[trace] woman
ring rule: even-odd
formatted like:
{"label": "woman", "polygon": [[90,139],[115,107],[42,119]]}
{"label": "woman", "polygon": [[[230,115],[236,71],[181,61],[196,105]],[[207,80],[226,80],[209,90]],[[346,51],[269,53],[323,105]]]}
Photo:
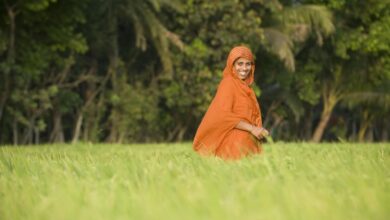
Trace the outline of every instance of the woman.
{"label": "woman", "polygon": [[227,61],[226,66],[223,72],[223,78],[220,83],[216,94],[197,130],[194,140],[193,149],[202,155],[214,155],[227,160],[233,159],[238,159],[251,154],[257,154],[261,152],[261,139],[268,135],[268,131],[262,127],[261,113],[260,108],[253,90],[250,86],[254,80],[254,72],[255,68],[253,55],[247,47],[241,46],[233,48],[230,52]]}

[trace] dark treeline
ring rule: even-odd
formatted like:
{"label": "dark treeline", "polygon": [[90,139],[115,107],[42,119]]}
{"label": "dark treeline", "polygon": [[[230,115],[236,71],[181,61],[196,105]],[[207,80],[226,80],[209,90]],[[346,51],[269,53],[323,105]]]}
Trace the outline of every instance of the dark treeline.
{"label": "dark treeline", "polygon": [[233,46],[244,44],[250,47],[256,56],[256,79],[254,88],[261,104],[264,124],[276,140],[293,141],[388,141],[390,129],[390,9],[388,1],[378,0],[193,0],[184,1],[144,0],[3,0],[0,4],[1,15],[0,26],[0,144],[24,144],[85,141],[125,143],[192,140],[195,131],[216,90],[229,51]]}

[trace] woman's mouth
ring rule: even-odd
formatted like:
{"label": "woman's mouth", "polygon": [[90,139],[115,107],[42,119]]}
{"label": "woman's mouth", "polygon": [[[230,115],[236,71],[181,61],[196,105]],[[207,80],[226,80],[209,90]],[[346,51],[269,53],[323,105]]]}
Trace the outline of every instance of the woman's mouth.
{"label": "woman's mouth", "polygon": [[241,71],[239,73],[240,76],[246,76],[247,74],[247,72]]}

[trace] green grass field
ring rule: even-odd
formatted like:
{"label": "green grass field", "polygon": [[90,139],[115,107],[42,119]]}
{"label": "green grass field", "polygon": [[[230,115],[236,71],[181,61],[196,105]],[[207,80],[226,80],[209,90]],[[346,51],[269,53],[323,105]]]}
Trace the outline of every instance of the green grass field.
{"label": "green grass field", "polygon": [[234,162],[228,162],[215,158],[202,158],[191,151],[191,144],[103,145],[78,144],[73,146],[67,145],[54,145],[27,147],[0,147],[0,220],[34,219],[39,220],[82,219],[227,219],[262,219],[266,220],[289,219],[363,220],[390,219],[390,144],[320,144],[298,143],[285,144],[279,143],[264,145],[264,154]]}

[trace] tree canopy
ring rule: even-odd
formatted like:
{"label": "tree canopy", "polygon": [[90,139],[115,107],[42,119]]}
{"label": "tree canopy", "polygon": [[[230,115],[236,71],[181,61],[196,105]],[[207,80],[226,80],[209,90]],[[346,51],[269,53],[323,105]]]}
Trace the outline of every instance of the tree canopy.
{"label": "tree canopy", "polygon": [[186,0],[167,1],[163,0],[37,0],[5,0],[0,3],[1,16],[0,32],[0,144],[24,144],[62,142],[113,142],[118,143],[192,140],[198,125],[216,91],[229,50],[234,46],[242,44],[249,46],[256,56],[255,90],[262,107],[264,126],[269,128],[275,140],[294,141],[389,141],[390,124],[384,119],[390,112],[390,8],[388,1],[372,0],[226,0],[222,1]]}

